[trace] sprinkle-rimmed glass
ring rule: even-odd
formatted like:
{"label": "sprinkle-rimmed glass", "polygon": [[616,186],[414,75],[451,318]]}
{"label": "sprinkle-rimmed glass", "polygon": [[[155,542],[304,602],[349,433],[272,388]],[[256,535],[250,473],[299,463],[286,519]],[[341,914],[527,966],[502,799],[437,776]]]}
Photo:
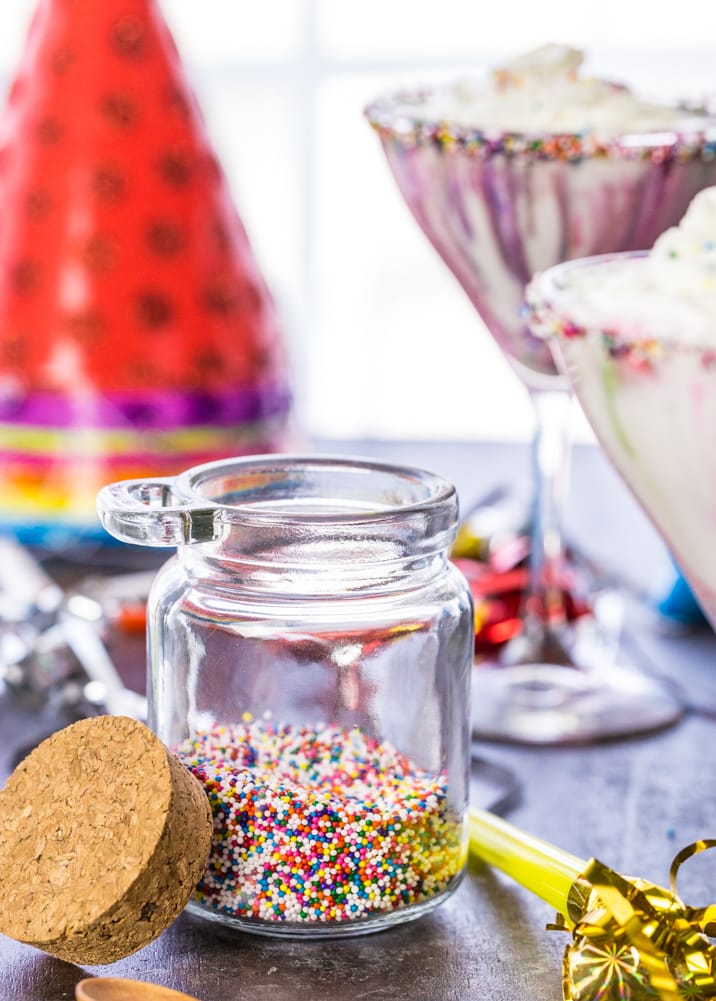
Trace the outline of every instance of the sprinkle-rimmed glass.
{"label": "sprinkle-rimmed glass", "polygon": [[685,119],[683,128],[658,133],[621,135],[607,141],[592,134],[524,134],[474,128],[425,116],[426,99],[438,92],[423,89],[378,99],[365,110],[377,133],[397,186],[426,236],[452,271],[530,395],[537,421],[533,446],[534,490],[531,524],[530,584],[521,612],[522,632],[495,657],[478,665],[473,681],[473,723],[476,736],[532,743],[556,743],[591,740],[652,729],[679,719],[681,707],[660,685],[616,659],[614,637],[604,636],[596,610],[570,623],[564,582],[570,578],[562,535],[562,515],[567,489],[570,393],[568,383],[558,372],[548,345],[533,335],[521,312],[525,288],[534,274],[565,260],[609,252],[644,249],[680,218],[696,192],[716,182],[716,129],[706,118]]}

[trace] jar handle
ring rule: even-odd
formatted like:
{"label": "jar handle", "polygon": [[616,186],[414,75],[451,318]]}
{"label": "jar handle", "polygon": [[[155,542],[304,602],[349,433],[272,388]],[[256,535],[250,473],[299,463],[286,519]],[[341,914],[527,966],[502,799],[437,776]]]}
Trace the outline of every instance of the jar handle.
{"label": "jar handle", "polygon": [[196,542],[206,542],[216,539],[221,508],[214,506],[194,507],[186,497],[175,493],[175,479],[158,477],[153,479],[131,479],[109,484],[100,490],[97,500],[97,509],[102,526],[113,536],[125,542],[158,547],[171,547]]}

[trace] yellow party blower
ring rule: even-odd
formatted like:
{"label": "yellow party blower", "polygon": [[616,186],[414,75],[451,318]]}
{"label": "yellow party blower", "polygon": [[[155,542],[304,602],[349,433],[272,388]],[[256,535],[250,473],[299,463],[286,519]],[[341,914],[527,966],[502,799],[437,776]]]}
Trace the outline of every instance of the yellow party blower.
{"label": "yellow party blower", "polygon": [[716,934],[716,904],[695,908],[683,904],[676,891],[677,873],[683,861],[708,848],[716,847],[716,840],[701,840],[681,850],[670,865],[670,890],[630,876],[622,876],[596,859],[584,860],[524,832],[487,811],[474,808],[469,811],[470,853],[497,868],[553,906],[558,912],[557,922],[549,927],[572,931],[572,939],[565,952],[563,967],[563,993],[566,1001],[691,1001],[716,997],[716,948],[706,936]]}

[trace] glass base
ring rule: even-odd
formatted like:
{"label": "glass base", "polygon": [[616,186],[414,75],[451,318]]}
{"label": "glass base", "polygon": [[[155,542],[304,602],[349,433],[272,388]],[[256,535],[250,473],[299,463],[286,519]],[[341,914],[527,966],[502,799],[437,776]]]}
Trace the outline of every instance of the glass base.
{"label": "glass base", "polygon": [[379,912],[354,921],[298,922],[264,921],[259,919],[230,917],[211,910],[199,904],[190,902],[185,910],[192,916],[221,926],[222,930],[229,932],[234,931],[269,937],[300,939],[322,939],[360,936],[384,930],[395,925],[411,921],[428,914],[451,896],[460,884],[464,874],[464,870],[455,876],[445,890],[421,902],[385,912]]}
{"label": "glass base", "polygon": [[475,739],[538,745],[585,743],[633,735],[666,727],[683,717],[684,707],[673,690],[634,669],[609,662],[605,667],[584,669],[580,667],[540,663],[505,666],[481,664],[474,669],[472,689],[472,726]]}

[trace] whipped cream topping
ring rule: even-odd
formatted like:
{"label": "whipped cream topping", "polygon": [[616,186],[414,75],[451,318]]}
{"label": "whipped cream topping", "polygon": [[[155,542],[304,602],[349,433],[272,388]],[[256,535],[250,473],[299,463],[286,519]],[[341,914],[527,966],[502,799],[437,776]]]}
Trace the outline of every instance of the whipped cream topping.
{"label": "whipped cream topping", "polygon": [[661,280],[665,289],[680,296],[700,300],[706,295],[709,305],[716,309],[716,186],[701,191],[693,199],[679,224],[667,230],[658,238],[649,254],[649,271]]}
{"label": "whipped cream topping", "polygon": [[645,134],[674,131],[689,127],[697,118],[672,107],[641,101],[627,88],[608,81],[579,75],[584,56],[580,50],[556,44],[549,44],[514,59],[497,68],[484,80],[463,80],[428,93],[423,101],[412,106],[414,114],[424,120],[436,120],[468,128],[530,134],[574,134],[591,132],[605,138],[634,133]]}
{"label": "whipped cream topping", "polygon": [[647,255],[639,258],[620,258],[611,263],[564,268],[565,285],[560,291],[558,312],[579,327],[609,331],[626,341],[643,340],[664,340],[696,345],[706,348],[716,347],[716,186],[703,190],[694,197],[680,224],[664,232]]}

